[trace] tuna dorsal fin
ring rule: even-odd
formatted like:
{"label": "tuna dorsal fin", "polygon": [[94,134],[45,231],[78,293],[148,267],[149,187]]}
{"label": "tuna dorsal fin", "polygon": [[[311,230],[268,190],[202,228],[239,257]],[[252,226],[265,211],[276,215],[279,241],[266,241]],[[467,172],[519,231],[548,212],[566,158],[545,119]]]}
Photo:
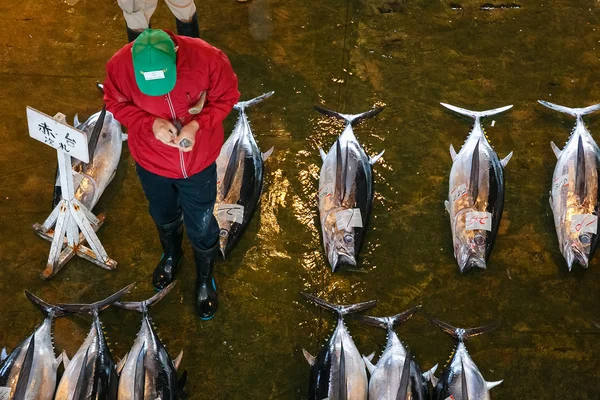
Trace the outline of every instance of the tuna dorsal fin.
{"label": "tuna dorsal fin", "polygon": [[85,398],[85,392],[88,381],[89,376],[87,376],[86,372],[88,369],[88,364],[89,346],[85,354],[81,364],[81,368],[79,374],[74,392],[73,393],[73,399],[80,399]]}
{"label": "tuna dorsal fin", "polygon": [[504,169],[506,167],[508,163],[511,159],[513,155],[513,154],[512,150],[506,157],[501,160],[501,164]]}
{"label": "tuna dorsal fin", "polygon": [[116,366],[116,371],[118,375],[120,375],[127,360],[129,353],[126,353],[124,357],[120,360]]}
{"label": "tuna dorsal fin", "polygon": [[586,178],[585,173],[586,169],[585,160],[585,155],[583,147],[582,137],[580,135],[578,141],[577,157],[576,161],[575,184],[575,192],[576,196],[578,196],[580,204],[582,203],[586,195],[587,190],[586,185]]}
{"label": "tuna dorsal fin", "polygon": [[134,386],[135,386],[132,400],[145,400],[145,368],[144,361],[146,350],[146,345],[145,341],[138,355],[135,366],[135,380]]}
{"label": "tuna dorsal fin", "polygon": [[345,354],[343,340],[342,338],[341,343],[340,355],[339,374],[339,400],[347,400],[347,383],[345,371]]}
{"label": "tuna dorsal fin", "polygon": [[457,156],[457,154],[452,144],[451,144],[449,148],[450,153],[452,161],[454,161]]}
{"label": "tuna dorsal fin", "polygon": [[480,141],[478,140],[473,152],[472,156],[472,160],[470,176],[470,181],[469,186],[470,196],[474,203],[478,202],[477,201],[478,192],[479,174],[479,147]]}
{"label": "tuna dorsal fin", "polygon": [[308,352],[307,350],[303,349],[302,349],[304,357],[311,367],[312,366],[313,366],[315,362],[315,357]]}
{"label": "tuna dorsal fin", "polygon": [[342,161],[342,157],[341,144],[339,138],[336,142],[336,185],[335,190],[336,196],[334,197],[340,200],[338,201],[343,201],[345,194],[345,177],[346,177],[344,165]]}
{"label": "tuna dorsal fin", "polygon": [[372,363],[371,360],[363,355],[362,357],[366,367],[369,372],[369,374],[372,374],[375,369],[375,367]]}
{"label": "tuna dorsal fin", "polygon": [[67,354],[65,350],[63,350],[62,354],[61,352],[60,361],[62,362],[65,369],[66,370],[70,362],[70,359],[69,359]]}
{"label": "tuna dorsal fin", "polygon": [[319,147],[319,151],[322,161],[324,161],[327,155],[321,147]]}
{"label": "tuna dorsal fin", "polygon": [[274,150],[274,146],[271,147],[271,148],[266,151],[267,152],[262,153],[262,158],[263,162],[267,160],[272,154]]}
{"label": "tuna dorsal fin", "polygon": [[35,352],[35,332],[31,337],[18,377],[18,381],[16,386],[14,395],[13,400],[26,400],[27,391],[30,375],[31,370],[33,366],[33,359]]}
{"label": "tuna dorsal fin", "polygon": [[562,151],[560,150],[556,144],[552,141],[551,140],[550,144],[553,151],[557,159],[559,158]]}
{"label": "tuna dorsal fin", "polygon": [[407,397],[410,379],[410,366],[412,355],[410,351],[408,351],[405,358],[398,390],[396,400],[407,400]]}
{"label": "tuna dorsal fin", "polygon": [[183,355],[183,349],[178,355],[174,361],[174,366],[177,371],[181,363]]}
{"label": "tuna dorsal fin", "polygon": [[492,382],[486,382],[486,386],[488,390],[490,390],[495,387],[499,385],[504,381],[502,380],[498,381]]}
{"label": "tuna dorsal fin", "polygon": [[469,400],[469,396],[468,389],[467,385],[466,374],[463,362],[461,358],[461,370],[462,368],[461,375],[462,399],[465,400]]}
{"label": "tuna dorsal fin", "polygon": [[222,197],[225,198],[231,188],[232,182],[239,163],[239,149],[241,138],[238,138],[233,148],[224,176],[222,184]]}

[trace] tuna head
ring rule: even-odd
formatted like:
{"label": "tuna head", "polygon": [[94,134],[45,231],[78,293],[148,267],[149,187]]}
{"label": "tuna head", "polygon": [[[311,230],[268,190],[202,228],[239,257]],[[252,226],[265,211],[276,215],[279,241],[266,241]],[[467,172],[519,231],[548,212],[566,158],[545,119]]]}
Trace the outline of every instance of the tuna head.
{"label": "tuna head", "polygon": [[351,227],[350,230],[338,230],[334,223],[330,228],[323,230],[326,232],[325,237],[325,244],[328,260],[333,272],[335,272],[345,265],[356,266],[355,249],[356,236],[354,231]]}
{"label": "tuna head", "polygon": [[570,272],[576,262],[585,268],[587,268],[591,249],[591,244],[593,239],[591,233],[584,233],[580,234],[575,232],[568,232],[564,237],[565,239],[561,246],[561,251],[567,263]]}
{"label": "tuna head", "polygon": [[457,214],[455,225],[453,232],[454,252],[461,274],[472,268],[477,267],[482,269],[486,269],[486,254],[488,241],[490,240],[488,231],[480,229],[471,230],[466,227],[466,218],[462,216],[467,211]]}

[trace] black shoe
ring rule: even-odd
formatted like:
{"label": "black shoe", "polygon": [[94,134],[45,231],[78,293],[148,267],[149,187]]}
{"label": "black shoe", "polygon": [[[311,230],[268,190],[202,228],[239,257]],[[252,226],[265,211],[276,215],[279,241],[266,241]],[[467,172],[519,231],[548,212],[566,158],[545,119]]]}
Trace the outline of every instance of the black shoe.
{"label": "black shoe", "polygon": [[199,38],[200,33],[199,32],[199,26],[197,17],[197,13],[194,14],[189,22],[184,22],[176,18],[176,23],[177,31],[178,35],[181,35],[190,37]]}
{"label": "black shoe", "polygon": [[218,301],[215,282],[213,276],[215,261],[218,250],[218,242],[213,248],[206,250],[202,250],[192,245],[194,253],[197,274],[196,291],[196,311],[202,320],[210,320],[214,315],[218,306]]}
{"label": "black shoe", "polygon": [[128,26],[127,28],[127,32],[128,42],[132,42],[136,40],[137,38],[143,31],[138,32],[136,31],[131,30]]}
{"label": "black shoe", "polygon": [[174,279],[175,272],[182,258],[182,249],[181,247],[183,235],[183,221],[181,216],[179,218],[167,225],[161,226],[157,226],[160,240],[164,253],[153,274],[153,286],[160,291],[171,283]]}

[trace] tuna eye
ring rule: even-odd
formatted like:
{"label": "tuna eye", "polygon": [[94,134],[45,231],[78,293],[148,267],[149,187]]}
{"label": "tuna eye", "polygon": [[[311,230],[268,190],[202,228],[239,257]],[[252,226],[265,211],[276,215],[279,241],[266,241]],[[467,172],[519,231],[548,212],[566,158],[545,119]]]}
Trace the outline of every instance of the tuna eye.
{"label": "tuna eye", "polygon": [[486,240],[484,236],[482,235],[476,235],[474,238],[474,240],[475,244],[480,245],[484,245]]}
{"label": "tuna eye", "polygon": [[353,236],[349,234],[345,234],[347,235],[344,235],[344,242],[347,244],[351,244],[354,240]]}
{"label": "tuna eye", "polygon": [[589,235],[585,234],[583,234],[579,236],[579,238],[580,242],[585,245],[589,245],[591,243],[591,239]]}
{"label": "tuna eye", "polygon": [[220,233],[220,237],[225,238],[229,236],[229,231],[228,231],[225,229],[221,229],[219,235]]}

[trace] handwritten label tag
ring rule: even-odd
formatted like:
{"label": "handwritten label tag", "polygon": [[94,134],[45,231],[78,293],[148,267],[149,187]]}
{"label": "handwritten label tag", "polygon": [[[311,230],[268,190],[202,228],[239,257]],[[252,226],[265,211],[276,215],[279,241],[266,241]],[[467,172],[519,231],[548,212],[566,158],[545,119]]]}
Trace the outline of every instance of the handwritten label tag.
{"label": "handwritten label tag", "polygon": [[151,80],[164,79],[165,77],[164,73],[162,70],[159,70],[155,71],[143,72],[143,74],[146,81]]}
{"label": "handwritten label tag", "polygon": [[467,194],[466,184],[461,184],[453,190],[450,194],[451,201],[454,202]]}
{"label": "handwritten label tag", "polygon": [[590,233],[597,234],[597,222],[598,216],[591,214],[575,214],[571,216],[571,232],[582,233]]}
{"label": "handwritten label tag", "polygon": [[319,188],[318,196],[319,202],[333,194],[333,184],[329,183],[331,184],[326,184],[323,186]]}
{"label": "handwritten label tag", "polygon": [[338,230],[348,230],[355,227],[363,227],[361,214],[360,209],[357,208],[353,209],[348,209],[340,211],[335,214],[336,220],[336,225]]}
{"label": "handwritten label tag", "polygon": [[552,192],[553,196],[555,196],[560,193],[562,188],[564,187],[568,187],[569,183],[568,178],[568,174],[566,174],[560,176],[553,180]]}
{"label": "handwritten label tag", "polygon": [[0,400],[8,400],[10,396],[11,390],[11,388],[9,387],[0,387]]}
{"label": "handwritten label tag", "polygon": [[241,224],[243,222],[244,210],[244,206],[236,204],[219,204],[218,207],[217,214],[220,216],[225,216],[225,220],[233,223],[237,223]]}
{"label": "handwritten label tag", "polygon": [[472,212],[468,212],[466,215],[466,230],[484,230],[491,231],[492,219],[492,214],[488,212],[483,212],[476,211]]}

